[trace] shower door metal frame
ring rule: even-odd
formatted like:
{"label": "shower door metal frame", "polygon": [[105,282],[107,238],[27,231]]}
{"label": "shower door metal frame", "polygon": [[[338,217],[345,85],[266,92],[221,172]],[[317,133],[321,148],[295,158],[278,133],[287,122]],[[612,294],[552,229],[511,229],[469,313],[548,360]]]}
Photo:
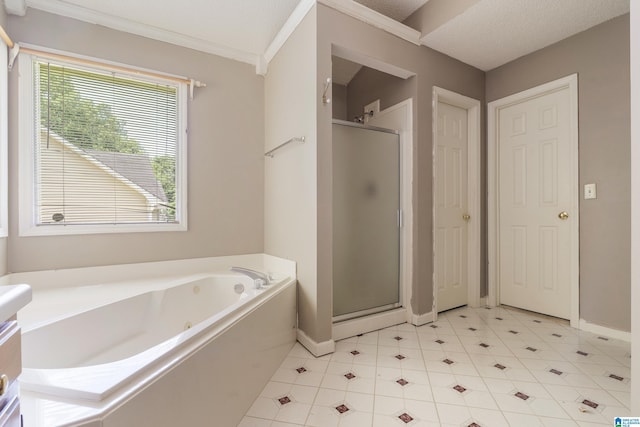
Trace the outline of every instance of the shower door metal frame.
{"label": "shower door metal frame", "polygon": [[398,137],[397,143],[398,153],[398,195],[397,218],[398,237],[397,242],[398,264],[397,282],[398,290],[398,301],[394,303],[344,314],[337,316],[332,316],[332,322],[335,323],[379,313],[403,307],[404,287],[401,282],[402,272],[402,255],[401,230],[403,226],[402,213],[403,202],[402,197],[402,156],[400,132],[396,130],[372,126],[365,124],[336,119],[332,119],[332,125],[338,125],[392,134]]}
{"label": "shower door metal frame", "polygon": [[373,126],[366,124],[348,121],[337,119],[332,119],[332,124],[336,124],[351,127],[363,129],[368,130],[378,131],[380,132],[394,134],[399,136],[400,132],[396,130],[384,128]]}

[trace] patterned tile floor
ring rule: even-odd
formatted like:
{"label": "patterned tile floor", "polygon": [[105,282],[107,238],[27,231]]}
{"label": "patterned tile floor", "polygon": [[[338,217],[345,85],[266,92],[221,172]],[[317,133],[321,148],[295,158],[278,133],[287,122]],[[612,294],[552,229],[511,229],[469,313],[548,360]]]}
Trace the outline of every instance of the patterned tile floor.
{"label": "patterned tile floor", "polygon": [[324,427],[463,426],[612,426],[615,416],[630,416],[630,347],[628,343],[579,331],[570,327],[566,321],[504,307],[491,309],[464,307],[440,314],[437,322],[419,327],[404,324],[336,342],[336,352],[316,359],[297,343],[240,423],[240,427],[281,427],[304,426]]}

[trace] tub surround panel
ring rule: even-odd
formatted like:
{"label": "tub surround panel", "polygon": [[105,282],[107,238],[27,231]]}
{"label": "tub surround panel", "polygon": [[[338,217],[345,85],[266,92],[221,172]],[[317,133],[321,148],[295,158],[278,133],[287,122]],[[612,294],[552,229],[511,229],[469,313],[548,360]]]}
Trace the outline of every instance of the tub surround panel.
{"label": "tub surround panel", "polygon": [[22,392],[22,403],[25,425],[35,427],[62,426],[103,427],[138,427],[142,425],[153,425],[159,427],[172,427],[180,425],[205,426],[215,420],[218,426],[236,426],[295,343],[295,286],[289,286],[269,303],[252,312],[204,348],[154,382],[140,382],[141,391],[128,399],[115,399],[97,404],[79,405],[29,392]]}
{"label": "tub surround panel", "polygon": [[[224,333],[213,343],[195,354],[178,368],[171,371],[110,414],[103,420],[103,427],[136,427],[144,425],[151,425],[160,427],[217,425],[222,426],[233,426],[237,425],[295,343],[295,286],[289,286],[271,301],[261,306]],[[168,411],[157,410],[169,406]]]}
{"label": "tub surround panel", "polygon": [[[212,55],[28,8],[26,17],[8,16],[6,29],[14,40],[173,74],[188,76],[207,83],[207,88],[196,89],[194,99],[188,102],[188,197],[188,231],[123,234],[40,237],[19,237],[18,232],[18,186],[17,155],[19,118],[18,111],[18,70],[9,73],[9,197],[10,217],[8,247],[8,272],[18,272],[118,264],[263,252],[264,158],[264,78],[256,74],[253,66]],[[3,253],[0,240],[0,259]]]}

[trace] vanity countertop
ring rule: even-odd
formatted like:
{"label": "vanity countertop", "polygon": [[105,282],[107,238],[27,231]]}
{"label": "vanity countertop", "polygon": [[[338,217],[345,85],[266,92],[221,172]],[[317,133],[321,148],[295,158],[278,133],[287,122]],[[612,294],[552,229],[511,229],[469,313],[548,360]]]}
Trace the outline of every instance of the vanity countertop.
{"label": "vanity countertop", "polygon": [[32,299],[32,291],[30,286],[25,284],[20,284],[16,285],[8,285],[0,286],[0,322],[8,319],[15,315],[18,311],[28,304]]}

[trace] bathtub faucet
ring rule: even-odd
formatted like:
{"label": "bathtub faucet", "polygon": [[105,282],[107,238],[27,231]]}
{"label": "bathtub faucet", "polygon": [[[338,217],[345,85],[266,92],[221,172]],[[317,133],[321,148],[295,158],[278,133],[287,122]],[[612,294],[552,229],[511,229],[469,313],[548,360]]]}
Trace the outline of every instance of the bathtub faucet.
{"label": "bathtub faucet", "polygon": [[246,268],[240,267],[231,267],[231,271],[237,272],[245,275],[253,279],[256,289],[259,289],[270,284],[270,280],[267,274],[261,272]]}

